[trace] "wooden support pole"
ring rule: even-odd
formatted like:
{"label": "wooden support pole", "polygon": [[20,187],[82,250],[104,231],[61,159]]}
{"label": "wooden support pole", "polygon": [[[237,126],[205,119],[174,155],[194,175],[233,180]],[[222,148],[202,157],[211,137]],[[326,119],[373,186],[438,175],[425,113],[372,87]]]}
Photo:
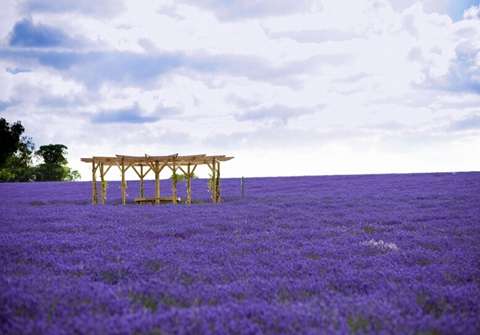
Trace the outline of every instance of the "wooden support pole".
{"label": "wooden support pole", "polygon": [[220,190],[220,163],[218,160],[217,165],[216,182],[215,186],[216,194],[216,201],[217,203],[221,201]]}
{"label": "wooden support pole", "polygon": [[140,165],[140,197],[143,198],[144,198],[144,176],[145,176],[143,172],[143,165]]}
{"label": "wooden support pole", "polygon": [[97,164],[96,166],[95,160],[92,160],[92,203],[93,205],[97,204],[97,197],[96,172]]}
{"label": "wooden support pole", "polygon": [[106,195],[107,187],[105,179],[105,177],[104,162],[100,163],[100,169],[101,187],[101,196],[102,204],[105,205],[106,201]]}
{"label": "wooden support pole", "polygon": [[156,161],[154,167],[155,167],[154,171],[155,177],[155,203],[158,204],[160,203],[160,172],[159,163],[160,162]]}
{"label": "wooden support pole", "polygon": [[126,169],[125,168],[124,159],[122,159],[121,164],[121,191],[122,201],[122,205],[125,205],[126,203],[126,186],[125,173]]}
{"label": "wooden support pole", "polygon": [[215,188],[216,182],[216,161],[213,157],[211,169],[212,172],[211,185],[210,184],[211,192],[212,202],[216,203],[216,192]]}
{"label": "wooden support pole", "polygon": [[187,204],[191,204],[191,173],[190,164],[188,164],[187,167],[186,179],[187,191]]}
{"label": "wooden support pole", "polygon": [[172,200],[173,204],[177,204],[177,182],[176,177],[177,179],[176,172],[176,167],[174,162],[173,167],[174,168],[171,168],[173,172],[172,179]]}

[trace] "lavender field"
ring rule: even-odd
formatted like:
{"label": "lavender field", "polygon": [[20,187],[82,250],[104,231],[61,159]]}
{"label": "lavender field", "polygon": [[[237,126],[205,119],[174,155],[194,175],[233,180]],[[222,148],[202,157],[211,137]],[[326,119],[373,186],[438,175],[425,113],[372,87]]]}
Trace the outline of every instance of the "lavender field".
{"label": "lavender field", "polygon": [[[434,174],[261,178],[247,179],[245,199],[240,198],[239,179],[222,180],[223,204],[208,204],[207,180],[194,180],[193,196],[198,202],[192,205],[120,205],[119,182],[109,182],[108,205],[90,206],[91,183],[24,183],[0,184],[0,334],[324,334],[329,333],[352,334],[370,333],[401,334],[479,334],[480,329],[480,173]],[[137,194],[138,184],[129,181],[128,192],[130,202]],[[168,195],[169,185],[165,182],[161,187],[162,195]],[[146,190],[153,195],[152,184]]]}

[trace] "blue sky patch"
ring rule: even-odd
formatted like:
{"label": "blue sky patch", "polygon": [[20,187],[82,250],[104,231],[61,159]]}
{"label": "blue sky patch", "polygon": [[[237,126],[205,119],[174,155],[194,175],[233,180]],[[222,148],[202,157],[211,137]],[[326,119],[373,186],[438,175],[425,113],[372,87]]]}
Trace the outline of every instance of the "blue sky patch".
{"label": "blue sky patch", "polygon": [[41,24],[34,24],[30,19],[24,19],[16,23],[10,36],[9,43],[10,46],[21,47],[49,47],[70,46],[75,43],[73,40],[59,29]]}
{"label": "blue sky patch", "polygon": [[464,11],[468,9],[472,6],[476,6],[480,5],[480,1],[476,0],[455,0],[449,2],[448,9],[450,17],[455,21],[457,21],[463,18]]}
{"label": "blue sky patch", "polygon": [[155,116],[150,116],[144,115],[141,109],[137,103],[132,106],[128,107],[114,110],[102,111],[93,116],[91,120],[95,123],[148,123],[157,121],[159,118]]}

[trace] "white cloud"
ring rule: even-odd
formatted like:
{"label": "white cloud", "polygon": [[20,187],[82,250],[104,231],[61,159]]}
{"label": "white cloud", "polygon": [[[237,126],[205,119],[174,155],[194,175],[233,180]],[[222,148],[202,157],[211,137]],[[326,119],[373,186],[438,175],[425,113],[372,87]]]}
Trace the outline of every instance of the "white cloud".
{"label": "white cloud", "polygon": [[233,19],[252,18],[268,16],[284,15],[288,15],[295,12],[305,12],[316,11],[321,8],[321,1],[317,0],[286,0],[280,1],[274,0],[252,1],[246,1],[242,0],[226,2],[222,0],[182,0],[182,2],[211,10],[221,19]]}
{"label": "white cloud", "polygon": [[[480,145],[477,107],[480,101],[480,24],[477,7],[465,8],[464,20],[451,20],[449,1],[326,0],[322,1],[268,1],[260,3],[203,1],[193,2],[126,0],[122,6],[112,7],[113,2],[97,5],[93,2],[77,3],[64,1],[45,7],[49,2],[37,0],[18,3],[8,1],[0,15],[0,103],[2,115],[13,120],[21,119],[37,145],[53,142],[67,144],[73,166],[88,175],[88,168],[79,162],[80,156],[117,154],[120,147],[126,153],[223,153],[237,156],[224,169],[225,175],[262,175],[471,170],[480,164],[478,155],[468,155]],[[7,46],[14,24],[25,19],[25,13],[37,27],[53,27],[66,35],[85,40],[85,45]],[[258,170],[250,167],[253,160],[257,161]],[[102,133],[102,138],[91,135]]]}

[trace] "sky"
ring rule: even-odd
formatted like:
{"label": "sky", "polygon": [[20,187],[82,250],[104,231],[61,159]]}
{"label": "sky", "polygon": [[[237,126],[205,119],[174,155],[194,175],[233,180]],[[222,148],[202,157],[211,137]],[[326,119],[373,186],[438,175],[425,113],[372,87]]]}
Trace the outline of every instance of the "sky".
{"label": "sky", "polygon": [[[0,116],[11,122],[20,120],[36,145],[59,143],[67,145],[70,166],[80,171],[83,180],[90,180],[90,166],[79,161],[81,157],[116,155],[224,154],[236,157],[222,166],[222,175],[227,177],[464,171],[480,171],[480,2],[469,0],[267,0],[262,1],[180,0],[173,1],[131,0],[78,1],[74,0],[2,0],[0,6]],[[111,172],[110,179],[118,178],[117,172]],[[206,169],[199,176],[208,176]]]}

